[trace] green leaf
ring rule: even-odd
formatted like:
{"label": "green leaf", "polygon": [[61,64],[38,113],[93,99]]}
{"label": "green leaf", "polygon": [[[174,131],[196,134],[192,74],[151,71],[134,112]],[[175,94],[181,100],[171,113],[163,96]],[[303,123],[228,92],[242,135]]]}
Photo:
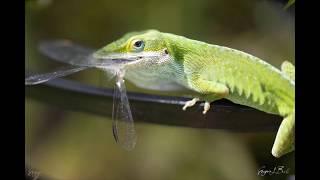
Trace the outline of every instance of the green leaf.
{"label": "green leaf", "polygon": [[284,8],[284,9],[288,9],[291,5],[295,3],[295,0],[289,0],[285,7]]}

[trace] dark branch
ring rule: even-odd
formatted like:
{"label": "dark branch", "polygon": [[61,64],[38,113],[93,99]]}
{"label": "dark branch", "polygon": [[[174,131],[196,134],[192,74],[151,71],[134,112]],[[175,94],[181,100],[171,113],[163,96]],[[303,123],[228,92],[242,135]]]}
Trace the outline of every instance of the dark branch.
{"label": "dark branch", "polygon": [[[223,129],[240,132],[249,132],[276,131],[280,125],[281,117],[269,114],[247,107],[235,104],[226,100],[217,101],[213,103],[213,108],[205,115],[202,114],[203,104],[190,108],[185,111],[182,110],[183,103],[189,99],[182,97],[172,97],[134,93],[129,92],[128,95],[134,120],[137,122],[141,122],[190,127],[197,128]],[[35,86],[26,86],[26,96],[54,105],[67,110],[86,112],[104,116],[111,117],[113,100],[113,90],[85,85],[78,82],[62,79],[57,79]]]}

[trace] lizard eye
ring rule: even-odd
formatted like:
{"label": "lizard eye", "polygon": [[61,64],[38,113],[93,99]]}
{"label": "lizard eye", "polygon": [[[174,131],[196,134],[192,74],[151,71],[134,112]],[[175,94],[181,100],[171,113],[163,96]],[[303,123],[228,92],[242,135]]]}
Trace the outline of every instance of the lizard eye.
{"label": "lizard eye", "polygon": [[143,50],[144,46],[144,41],[140,40],[137,40],[133,42],[133,46],[134,50],[139,51]]}

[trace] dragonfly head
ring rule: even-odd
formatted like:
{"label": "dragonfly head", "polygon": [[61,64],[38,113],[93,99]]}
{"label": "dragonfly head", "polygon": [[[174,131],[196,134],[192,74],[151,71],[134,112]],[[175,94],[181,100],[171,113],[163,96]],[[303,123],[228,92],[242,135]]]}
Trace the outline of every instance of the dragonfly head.
{"label": "dragonfly head", "polygon": [[154,30],[148,30],[144,31],[138,32],[133,32],[126,34],[121,38],[117,40],[98,50],[94,55],[95,58],[106,62],[112,60],[113,63],[117,63],[124,64],[127,66],[134,65],[155,65],[160,63],[164,61],[168,55],[168,51],[166,46],[166,42],[162,36],[161,32]]}

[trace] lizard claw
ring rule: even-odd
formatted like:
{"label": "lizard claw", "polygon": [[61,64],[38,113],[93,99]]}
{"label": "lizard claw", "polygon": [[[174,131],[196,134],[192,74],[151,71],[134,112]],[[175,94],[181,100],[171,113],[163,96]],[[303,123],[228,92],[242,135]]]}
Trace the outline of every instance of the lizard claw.
{"label": "lizard claw", "polygon": [[204,105],[203,115],[204,113],[205,115],[210,108],[210,102],[208,102],[206,101]]}
{"label": "lizard claw", "polygon": [[193,99],[186,102],[182,109],[183,109],[185,112],[186,108],[194,106],[197,101],[199,101],[199,98],[193,98]]}

